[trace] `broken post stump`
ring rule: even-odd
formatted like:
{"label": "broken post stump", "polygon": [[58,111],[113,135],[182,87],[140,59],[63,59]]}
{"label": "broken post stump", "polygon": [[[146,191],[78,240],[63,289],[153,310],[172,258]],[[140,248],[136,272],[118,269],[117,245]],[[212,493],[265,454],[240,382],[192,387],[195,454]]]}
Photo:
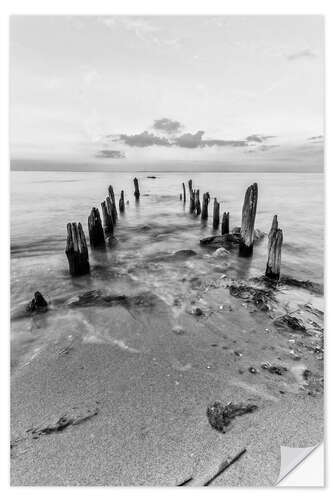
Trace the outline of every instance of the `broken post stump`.
{"label": "broken post stump", "polygon": [[67,241],[66,248],[65,252],[68,260],[70,273],[72,276],[76,276],[85,274],[89,273],[90,269],[89,263],[88,250],[85,236],[82,227],[81,223],[67,223]]}
{"label": "broken post stump", "polygon": [[134,195],[137,201],[138,199],[139,201],[140,195],[139,187],[138,180],[135,176],[134,181],[134,189],[135,187]]}
{"label": "broken post stump", "polygon": [[229,212],[224,212],[222,217],[221,232],[222,235],[227,234],[229,234]]}
{"label": "broken post stump", "polygon": [[278,228],[277,216],[275,215],[273,219],[272,226],[268,238],[268,258],[266,268],[265,276],[271,280],[278,281],[280,277],[281,254],[281,250],[283,241],[283,234],[282,230]]}
{"label": "broken post stump", "polygon": [[198,190],[195,191],[194,206],[194,211],[196,215],[197,216],[201,214],[201,210],[200,195],[200,191]]}
{"label": "broken post stump", "polygon": [[193,188],[192,181],[191,178],[188,182],[189,192],[190,199],[189,212],[192,213],[194,212],[195,206],[195,194]]}
{"label": "broken post stump", "polygon": [[182,196],[183,200],[184,205],[186,202],[186,191],[184,182],[182,183],[183,193],[183,198]]}
{"label": "broken post stump", "polygon": [[100,214],[97,208],[93,207],[90,214],[88,218],[88,226],[90,245],[92,249],[100,248],[101,249],[105,248],[105,242],[103,229]]}
{"label": "broken post stump", "polygon": [[218,229],[219,225],[220,215],[220,203],[216,201],[218,200],[215,198],[214,197],[213,215],[213,229]]}
{"label": "broken post stump", "polygon": [[125,210],[124,193],[124,192],[122,189],[119,201],[119,210],[122,214]]}
{"label": "broken post stump", "polygon": [[210,200],[210,196],[208,192],[207,192],[203,194],[202,208],[201,217],[202,220],[207,220],[208,218],[208,205]]}
{"label": "broken post stump", "polygon": [[257,182],[248,187],[245,196],[242,211],[241,237],[240,241],[239,250],[239,255],[243,257],[247,257],[252,255],[253,251],[254,232],[254,228],[256,213],[258,194],[258,189]]}
{"label": "broken post stump", "polygon": [[107,204],[104,200],[101,204],[102,210],[103,222],[103,226],[106,237],[112,236],[114,231],[113,220],[112,216],[108,209]]}
{"label": "broken post stump", "polygon": [[108,190],[109,195],[111,202],[112,212],[113,222],[115,226],[117,219],[118,215],[116,205],[114,191],[112,185],[109,185]]}

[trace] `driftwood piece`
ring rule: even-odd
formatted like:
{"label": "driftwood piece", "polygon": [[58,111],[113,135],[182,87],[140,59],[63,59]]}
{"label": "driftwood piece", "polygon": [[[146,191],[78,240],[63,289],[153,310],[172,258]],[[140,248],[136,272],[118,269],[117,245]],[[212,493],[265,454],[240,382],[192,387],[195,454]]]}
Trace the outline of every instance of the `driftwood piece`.
{"label": "driftwood piece", "polygon": [[208,205],[210,200],[210,196],[208,192],[204,193],[203,195],[202,210],[201,215],[201,219],[203,220],[207,220],[208,218]]}
{"label": "driftwood piece", "polygon": [[201,209],[200,196],[200,192],[199,190],[195,190],[194,208],[194,212],[197,216],[201,214]]}
{"label": "driftwood piece", "polygon": [[107,204],[104,200],[101,204],[102,210],[103,222],[103,226],[105,234],[107,237],[112,236],[114,231],[113,220],[112,216],[108,209]]}
{"label": "driftwood piece", "polygon": [[203,486],[208,486],[218,477],[229,467],[239,459],[246,452],[246,448],[244,448],[237,454],[233,457],[231,458],[227,458],[221,465],[219,469],[216,474],[205,482]]}
{"label": "driftwood piece", "polygon": [[184,205],[186,202],[186,191],[184,182],[182,183],[183,193],[183,197],[182,197]]}
{"label": "driftwood piece", "polygon": [[114,191],[112,185],[109,185],[108,190],[109,196],[111,201],[112,211],[113,222],[115,226],[117,219],[118,215],[117,211],[115,198]]}
{"label": "driftwood piece", "polygon": [[195,194],[193,188],[192,181],[191,178],[188,182],[189,192],[190,199],[189,212],[192,213],[194,212],[195,206]]}
{"label": "driftwood piece", "polygon": [[85,236],[82,227],[81,223],[67,223],[67,241],[66,248],[65,252],[68,260],[70,273],[72,276],[76,276],[85,274],[89,273],[90,269],[89,263],[88,250]]}
{"label": "driftwood piece", "polygon": [[213,229],[218,229],[220,217],[220,203],[216,201],[218,200],[215,198],[214,197],[213,215]]}
{"label": "driftwood piece", "polygon": [[229,212],[224,212],[222,217],[221,232],[222,235],[227,234],[229,234]]}
{"label": "driftwood piece", "polygon": [[239,255],[243,257],[247,257],[252,255],[253,251],[254,232],[254,228],[256,213],[258,194],[258,189],[257,182],[248,187],[245,195],[242,212],[241,239],[239,249]]}
{"label": "driftwood piece", "polygon": [[105,242],[103,229],[100,214],[97,208],[93,207],[90,214],[88,218],[88,226],[90,245],[92,249],[98,248],[105,249]]}
{"label": "driftwood piece", "polygon": [[268,238],[268,258],[266,268],[265,276],[271,280],[278,281],[280,276],[281,255],[281,251],[283,240],[283,234],[281,229],[278,229],[278,222],[276,214],[273,219],[272,226]]}
{"label": "driftwood piece", "polygon": [[135,176],[133,183],[134,181],[134,186],[135,190],[134,191],[134,195],[137,201],[138,199],[139,201],[140,195],[138,179]]}
{"label": "driftwood piece", "polygon": [[124,191],[122,189],[119,201],[119,209],[120,213],[123,213],[125,210],[124,192]]}

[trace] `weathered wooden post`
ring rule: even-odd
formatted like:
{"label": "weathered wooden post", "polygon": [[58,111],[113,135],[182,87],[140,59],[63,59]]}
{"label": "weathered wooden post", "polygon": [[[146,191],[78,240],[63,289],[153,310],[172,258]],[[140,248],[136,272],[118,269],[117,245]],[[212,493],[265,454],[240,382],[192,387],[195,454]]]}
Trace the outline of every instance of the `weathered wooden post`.
{"label": "weathered wooden post", "polygon": [[125,210],[124,193],[124,192],[122,189],[119,201],[119,210],[122,214]]}
{"label": "weathered wooden post", "polygon": [[88,229],[89,233],[90,245],[92,249],[98,248],[105,249],[105,239],[99,211],[97,208],[93,207],[90,214],[88,218]]}
{"label": "weathered wooden post", "polygon": [[200,191],[198,190],[195,191],[195,195],[194,202],[195,200],[194,212],[195,212],[197,216],[201,214],[201,210],[200,195]]}
{"label": "weathered wooden post", "polygon": [[116,223],[118,215],[116,205],[114,191],[112,186],[111,184],[108,188],[108,191],[110,199],[112,203],[112,214],[114,226]]}
{"label": "weathered wooden post", "polygon": [[81,223],[67,223],[67,241],[66,248],[65,252],[68,260],[70,273],[72,276],[76,276],[85,274],[89,273],[90,269],[89,263],[88,250],[85,236],[82,228]]}
{"label": "weathered wooden post", "polygon": [[208,205],[210,200],[210,196],[208,192],[204,193],[203,195],[202,210],[201,215],[201,219],[203,220],[207,220],[208,218]]}
{"label": "weathered wooden post", "polygon": [[184,182],[182,183],[183,193],[183,197],[182,197],[184,205],[186,202],[186,191]]}
{"label": "weathered wooden post", "polygon": [[272,226],[268,238],[268,258],[266,268],[265,276],[271,280],[278,281],[280,276],[281,255],[281,251],[283,240],[283,233],[281,229],[278,229],[278,225],[277,216],[275,215],[273,219]]}
{"label": "weathered wooden post", "polygon": [[224,212],[222,217],[221,232],[222,235],[227,234],[229,234],[229,212]]}
{"label": "weathered wooden post", "polygon": [[254,232],[254,228],[256,213],[258,194],[258,189],[257,182],[248,187],[245,195],[242,212],[241,236],[240,240],[239,251],[239,255],[243,257],[247,257],[252,255],[253,251]]}
{"label": "weathered wooden post", "polygon": [[192,184],[192,180],[190,179],[188,182],[189,191],[190,199],[189,212],[192,213],[194,212],[195,206],[195,196]]}
{"label": "weathered wooden post", "polygon": [[103,222],[103,226],[105,234],[108,237],[113,235],[114,229],[113,220],[112,216],[107,207],[107,204],[104,200],[101,204],[102,210]]}
{"label": "weathered wooden post", "polygon": [[215,198],[214,197],[213,215],[213,229],[218,229],[219,225],[220,217],[220,203],[216,201],[218,200]]}
{"label": "weathered wooden post", "polygon": [[137,201],[138,199],[139,201],[140,195],[139,187],[138,180],[135,176],[134,181],[134,189],[135,187],[134,195]]}

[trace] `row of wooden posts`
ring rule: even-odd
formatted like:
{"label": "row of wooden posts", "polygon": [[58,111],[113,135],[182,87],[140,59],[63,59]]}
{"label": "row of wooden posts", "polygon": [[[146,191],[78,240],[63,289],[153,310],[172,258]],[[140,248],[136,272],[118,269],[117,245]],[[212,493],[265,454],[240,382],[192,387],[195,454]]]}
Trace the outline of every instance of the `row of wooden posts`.
{"label": "row of wooden posts", "polygon": [[[245,195],[242,211],[242,219],[240,232],[239,249],[239,255],[242,257],[250,257],[253,253],[254,235],[255,237],[254,228],[258,196],[258,187],[256,182],[247,188]],[[274,215],[271,229],[268,238],[268,257],[265,274],[267,278],[277,281],[280,277],[281,255],[281,251],[283,239],[283,232],[278,227],[277,215]],[[202,199],[202,209],[200,201],[200,193],[199,189],[193,189],[193,183],[191,179],[188,181],[189,199],[189,212],[196,216],[201,215],[202,220],[208,220],[208,207],[210,200],[210,193],[204,192]],[[213,229],[218,230],[220,223],[220,203],[214,197],[213,212]],[[223,212],[221,226],[221,236],[230,234],[229,218],[229,212]],[[179,198],[186,204],[186,190],[185,183],[182,183],[182,193]]]}
{"label": "row of wooden posts", "polygon": [[[107,245],[112,246],[114,239],[114,230],[117,223],[118,215],[113,187],[110,185],[108,189],[108,195],[105,200],[101,203],[103,223],[98,208],[93,207],[88,218],[88,228],[90,244],[92,250],[106,250]],[[89,257],[87,244],[84,232],[81,223],[67,223],[67,242],[65,251],[68,261],[70,274],[73,276],[83,275],[90,272]],[[124,191],[122,189],[119,201],[119,212],[123,213],[125,209]],[[134,195],[137,201],[140,199],[140,192],[137,178],[134,178]]]}
{"label": "row of wooden posts", "polygon": [[[118,215],[113,187],[109,185],[107,199],[101,203],[103,221],[103,225],[98,208],[93,207],[88,218],[88,227],[91,250],[105,250],[107,245],[112,246],[114,239],[114,229],[117,223]],[[88,248],[84,232],[81,223],[67,223],[67,242],[65,252],[68,260],[70,275],[75,276],[86,274],[90,271]],[[255,183],[247,188],[242,209],[242,219],[239,243],[239,255],[244,258],[253,255],[254,229],[258,196],[258,187]],[[282,230],[278,228],[278,222],[276,214],[273,219],[272,226],[268,238],[268,257],[265,276],[272,280],[278,280],[280,276],[281,250],[283,239]],[[201,206],[199,189],[193,189],[193,183],[190,179],[188,183],[189,195],[189,212],[196,216],[201,215],[202,220],[208,220],[208,206],[210,202],[210,193],[204,192]],[[213,229],[218,230],[220,222],[220,203],[214,197],[213,212]],[[229,212],[224,212],[222,216],[221,229],[221,236],[227,237],[230,231],[229,222]],[[123,213],[125,209],[124,191],[121,191],[119,202],[119,212]],[[134,196],[138,202],[140,196],[138,179],[134,178]],[[181,183],[183,192],[179,197],[186,204],[186,191],[185,184]]]}

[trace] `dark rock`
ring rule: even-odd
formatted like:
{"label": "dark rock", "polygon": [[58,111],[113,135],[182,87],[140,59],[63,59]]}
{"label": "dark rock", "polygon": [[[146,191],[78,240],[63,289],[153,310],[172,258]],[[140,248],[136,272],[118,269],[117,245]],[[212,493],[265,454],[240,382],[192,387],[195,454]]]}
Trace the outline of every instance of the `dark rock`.
{"label": "dark rock", "polygon": [[203,314],[202,308],[201,310],[199,307],[197,307],[192,310],[192,314],[196,316],[202,316]]}
{"label": "dark rock", "polygon": [[268,370],[270,373],[275,374],[282,376],[287,370],[287,368],[283,366],[279,365],[273,365],[269,363],[262,363],[261,368],[264,369]]}
{"label": "dark rock", "polygon": [[194,251],[190,249],[183,249],[185,250],[180,250],[175,252],[173,255],[176,257],[181,257],[179,258],[187,257],[191,257],[196,255],[198,254]]}
{"label": "dark rock", "polygon": [[147,176],[147,178],[154,179],[156,179],[156,176]]}
{"label": "dark rock", "polygon": [[35,291],[34,297],[31,301],[26,307],[26,311],[29,312],[46,312],[48,308],[48,304],[47,302],[39,291]]}
{"label": "dark rock", "polygon": [[235,417],[243,415],[247,413],[251,413],[258,409],[258,406],[253,404],[245,404],[243,403],[235,404],[231,402],[224,406],[221,402],[217,401],[208,406],[206,412],[209,422],[212,427],[220,432],[224,433],[225,429]]}

